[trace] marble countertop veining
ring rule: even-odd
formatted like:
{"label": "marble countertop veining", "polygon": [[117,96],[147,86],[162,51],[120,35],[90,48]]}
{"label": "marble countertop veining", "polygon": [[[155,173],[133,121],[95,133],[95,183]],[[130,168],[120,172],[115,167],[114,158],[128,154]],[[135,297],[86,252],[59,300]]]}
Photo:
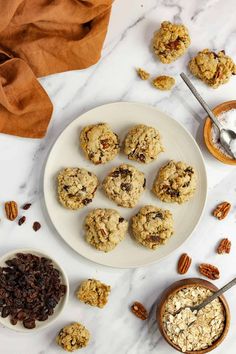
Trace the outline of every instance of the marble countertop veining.
{"label": "marble countertop veining", "polygon": [[[39,140],[28,140],[1,134],[0,145],[1,176],[0,195],[0,202],[13,199],[22,204],[29,201],[33,204],[27,215],[28,223],[20,227],[15,223],[7,221],[3,215],[3,208],[0,209],[0,255],[14,248],[31,247],[42,249],[56,258],[65,269],[69,277],[71,290],[69,304],[60,318],[49,328],[37,333],[20,334],[0,326],[0,353],[5,354],[54,354],[63,352],[55,343],[55,335],[60,328],[71,321],[80,321],[88,327],[91,333],[91,344],[80,353],[99,354],[167,354],[175,352],[163,340],[157,330],[155,319],[155,306],[158,295],[172,282],[181,278],[176,272],[176,262],[182,252],[186,251],[193,257],[193,264],[187,276],[198,276],[196,269],[198,263],[206,260],[219,266],[222,276],[214,284],[221,286],[235,276],[236,262],[236,241],[235,236],[236,214],[236,170],[218,162],[211,157],[204,146],[202,136],[203,121],[205,114],[179,77],[179,73],[186,70],[186,65],[190,57],[199,50],[207,47],[218,50],[224,49],[236,60],[236,37],[235,0],[115,0],[108,33],[105,43],[102,58],[98,64],[86,70],[68,72],[41,78],[40,81],[49,94],[54,105],[54,112],[46,138]],[[42,177],[45,160],[52,145],[59,133],[73,120],[83,112],[101,104],[120,100],[142,102],[153,105],[166,112],[184,125],[193,135],[201,147],[207,167],[209,186],[208,200],[205,212],[200,224],[189,240],[177,251],[159,263],[138,269],[126,270],[106,268],[85,260],[68,247],[57,234],[48,218],[43,201],[42,186]],[[163,20],[182,22],[189,28],[192,43],[186,55],[170,65],[163,65],[154,58],[149,45],[153,33]],[[102,310],[89,307],[77,301],[74,296],[74,291],[81,280],[88,277],[95,277],[111,285],[112,291],[108,305]],[[177,83],[172,92],[159,92],[137,78],[135,70],[139,65],[154,74],[168,73],[175,76]],[[194,83],[209,104],[213,106],[227,100],[235,99],[236,80],[233,76],[229,83],[215,90],[210,89],[194,78]],[[231,308],[232,321],[229,333],[225,341],[214,353],[234,354],[236,345],[236,338],[234,334],[236,326],[236,290],[232,289],[226,296]],[[232,202],[233,208],[227,219],[221,222],[210,216],[212,208],[223,199]],[[150,319],[146,322],[140,321],[129,312],[128,308],[135,299],[143,302],[151,312]],[[232,241],[232,250],[229,256],[216,256],[215,248],[220,239],[227,235]],[[31,226],[34,220],[40,221],[43,228],[35,234]]]}

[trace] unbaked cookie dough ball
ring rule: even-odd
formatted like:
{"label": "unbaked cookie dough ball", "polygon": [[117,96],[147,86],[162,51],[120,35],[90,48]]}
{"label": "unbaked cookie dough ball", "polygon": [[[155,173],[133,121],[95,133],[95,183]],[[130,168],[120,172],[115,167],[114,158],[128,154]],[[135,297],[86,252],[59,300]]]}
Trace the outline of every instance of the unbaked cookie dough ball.
{"label": "unbaked cookie dough ball", "polygon": [[109,296],[111,289],[111,287],[95,279],[89,279],[82,282],[77,292],[76,291],[76,296],[80,301],[85,303],[86,304],[97,307],[102,308],[107,304]]}
{"label": "unbaked cookie dough ball", "polygon": [[163,166],[160,170],[154,182],[152,190],[155,195],[161,200],[165,202],[176,202],[180,204],[185,202],[189,200],[194,194],[196,189],[197,179],[195,169],[191,166],[183,162],[170,161],[170,162]]}
{"label": "unbaked cookie dough ball", "polygon": [[125,139],[124,144],[124,151],[130,160],[134,160],[138,162],[144,163],[148,163],[156,159],[159,153],[165,150],[162,145],[161,138],[159,132],[155,128],[147,126],[143,124],[139,124],[130,129]]}
{"label": "unbaked cookie dough ball", "polygon": [[130,208],[134,207],[137,203],[141,195],[145,188],[146,180],[143,172],[141,172],[134,167],[130,165],[126,164],[121,164],[121,165],[111,170],[107,177],[103,180],[103,188],[109,198],[114,201],[117,205]]}
{"label": "unbaked cookie dough ball", "polygon": [[190,60],[189,64],[189,68],[192,74],[203,81],[208,85],[212,87],[212,88],[216,88],[223,84],[228,82],[231,76],[236,74],[236,66],[233,60],[229,56],[225,55],[224,49],[218,53],[218,54],[208,49],[203,49],[205,50],[199,52],[195,57]]}
{"label": "unbaked cookie dough ball", "polygon": [[132,231],[135,239],[141,244],[146,247],[154,250],[164,243],[170,238],[174,231],[173,226],[173,218],[171,212],[168,210],[164,210],[155,206],[147,205],[142,207],[136,215],[132,217],[131,223]]}
{"label": "unbaked cookie dough ball", "polygon": [[119,144],[119,139],[117,135],[111,129],[108,124],[102,123],[98,123],[100,124],[91,125],[84,127],[80,135],[80,143],[83,150],[86,156],[89,160],[95,164],[104,164],[114,159],[117,154],[118,154],[120,149]]}
{"label": "unbaked cookie dough ball", "polygon": [[73,324],[66,326],[60,330],[60,331],[56,339],[57,344],[65,350],[65,351],[72,352],[87,346],[89,342],[90,336],[90,334],[86,327],[79,323],[73,323]]}
{"label": "unbaked cookie dough ball", "polygon": [[61,204],[66,208],[75,210],[82,208],[92,201],[99,183],[96,175],[82,168],[65,168],[59,172],[57,179],[58,183],[58,198]]}
{"label": "unbaked cookie dough ball", "polygon": [[184,25],[180,24],[173,24],[168,21],[163,21],[160,28],[154,35],[153,42],[153,49],[155,54],[159,58],[162,63],[168,64],[174,61],[184,54],[191,43],[189,34],[187,29]]}
{"label": "unbaked cookie dough ball", "polygon": [[128,227],[128,223],[116,210],[110,209],[95,209],[86,216],[85,221],[85,233],[86,241],[91,245],[97,249],[106,252],[113,250],[125,237]]}

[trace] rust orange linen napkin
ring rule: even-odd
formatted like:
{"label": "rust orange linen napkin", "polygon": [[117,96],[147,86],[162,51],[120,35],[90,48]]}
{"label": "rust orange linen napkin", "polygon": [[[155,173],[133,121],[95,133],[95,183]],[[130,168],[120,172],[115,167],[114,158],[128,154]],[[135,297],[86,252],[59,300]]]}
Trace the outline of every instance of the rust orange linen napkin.
{"label": "rust orange linen napkin", "polygon": [[99,60],[109,21],[112,0],[0,0],[0,12],[1,16],[0,23],[0,132],[24,137],[39,138],[44,137],[53,109],[52,104],[47,94],[39,83],[36,77],[43,76],[64,71],[87,68]]}

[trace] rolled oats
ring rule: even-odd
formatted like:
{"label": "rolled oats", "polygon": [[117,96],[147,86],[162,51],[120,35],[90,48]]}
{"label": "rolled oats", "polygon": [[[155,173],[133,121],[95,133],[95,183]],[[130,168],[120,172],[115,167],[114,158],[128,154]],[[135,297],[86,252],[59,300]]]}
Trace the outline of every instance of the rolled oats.
{"label": "rolled oats", "polygon": [[[165,332],[171,341],[180,348],[182,352],[191,351],[195,351],[205,349],[212,345],[221,335],[224,329],[225,321],[225,316],[223,304],[218,298],[213,301],[197,312],[198,311],[191,311],[189,307],[194,306],[202,302],[213,293],[210,290],[199,286],[192,286],[180,290],[169,297],[166,303],[163,318],[163,324]],[[175,314],[175,312],[183,308],[179,313]]]}

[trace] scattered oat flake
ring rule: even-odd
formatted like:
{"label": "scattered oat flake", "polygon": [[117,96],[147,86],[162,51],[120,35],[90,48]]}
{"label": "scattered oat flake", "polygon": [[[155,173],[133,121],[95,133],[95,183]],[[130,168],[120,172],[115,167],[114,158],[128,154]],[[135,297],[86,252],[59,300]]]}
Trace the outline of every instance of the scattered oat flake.
{"label": "scattered oat flake", "polygon": [[33,228],[36,233],[41,227],[41,224],[40,223],[36,221],[36,222],[33,223]]}

